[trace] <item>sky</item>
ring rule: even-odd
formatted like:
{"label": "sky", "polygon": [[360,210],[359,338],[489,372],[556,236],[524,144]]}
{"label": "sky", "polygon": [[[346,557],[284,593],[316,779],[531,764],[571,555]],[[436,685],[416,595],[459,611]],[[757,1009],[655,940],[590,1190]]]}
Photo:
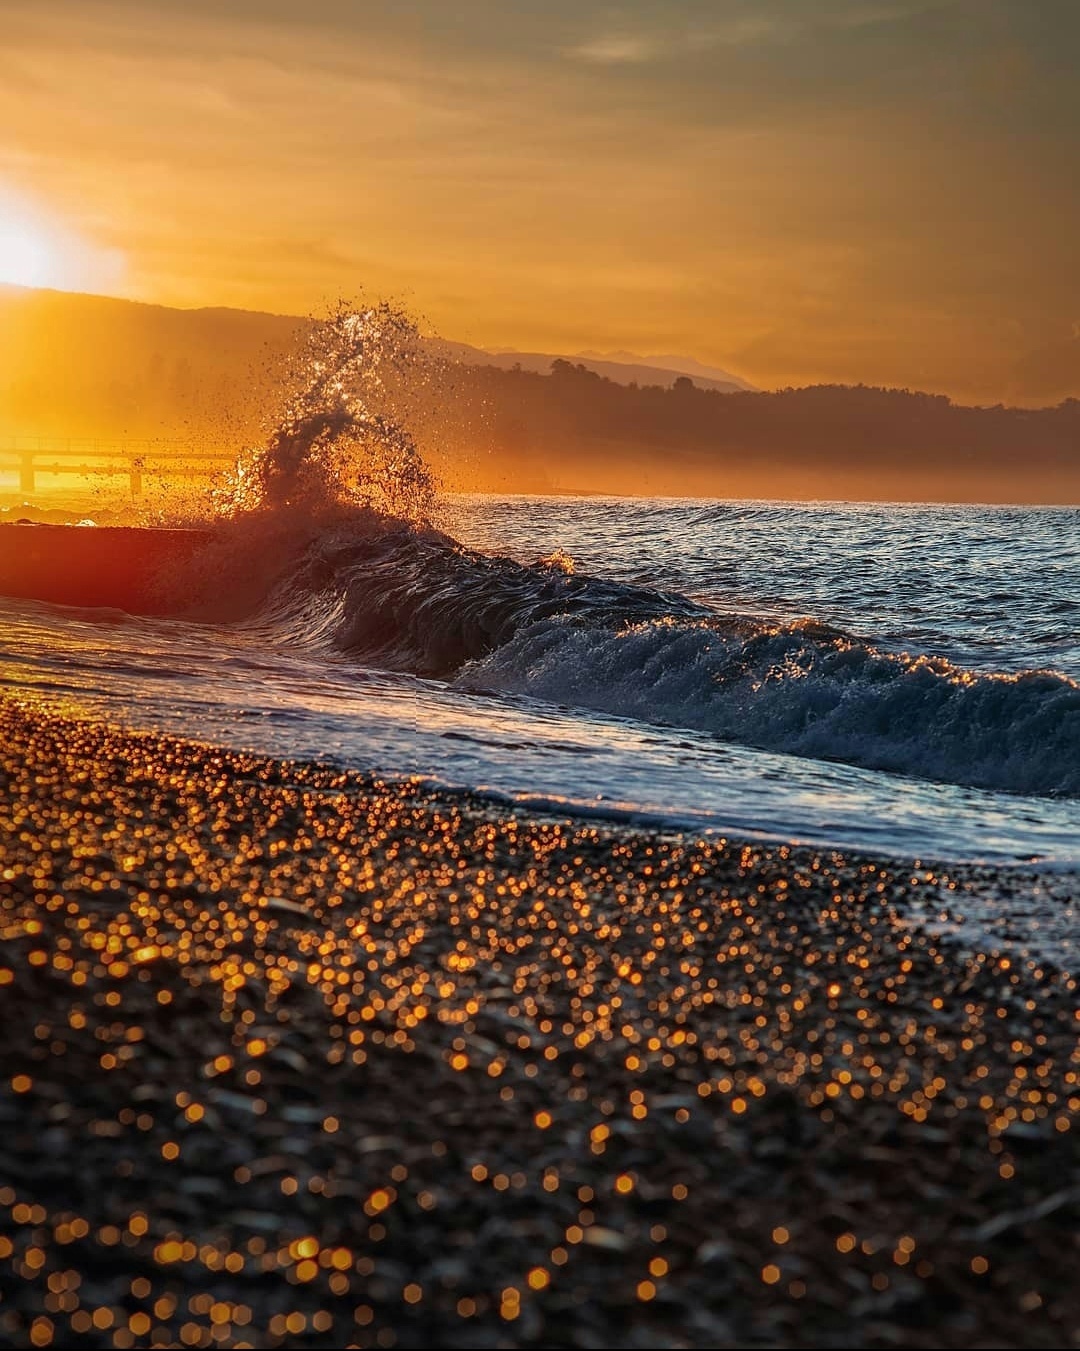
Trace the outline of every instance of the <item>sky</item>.
{"label": "sky", "polygon": [[990,401],[1005,394],[1015,364],[1080,332],[1080,80],[1080,4],[1073,0],[553,0],[430,0],[392,5],[352,0],[0,0],[0,246],[33,281],[177,305],[228,305],[290,313],[317,313],[339,297],[373,293],[404,301],[445,336],[486,346],[571,352],[583,349],[679,353],[731,369],[766,387],[826,380],[907,385]]}

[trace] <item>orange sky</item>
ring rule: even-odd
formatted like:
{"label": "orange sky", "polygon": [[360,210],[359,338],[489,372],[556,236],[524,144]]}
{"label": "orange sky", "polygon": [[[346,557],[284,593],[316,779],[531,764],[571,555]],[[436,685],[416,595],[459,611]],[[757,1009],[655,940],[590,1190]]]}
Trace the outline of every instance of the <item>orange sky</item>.
{"label": "orange sky", "polygon": [[1011,372],[1030,352],[1071,339],[1080,316],[1078,140],[1080,136],[1080,5],[1071,0],[579,0],[520,6],[500,0],[428,0],[398,7],[355,0],[34,0],[0,0],[0,252],[6,216],[47,235],[63,268],[53,283],[181,305],[221,304],[304,313],[362,289],[406,300],[444,334],[482,345],[566,351],[615,348],[684,353],[728,367],[766,386],[826,379],[907,384],[985,399],[1009,396]]}

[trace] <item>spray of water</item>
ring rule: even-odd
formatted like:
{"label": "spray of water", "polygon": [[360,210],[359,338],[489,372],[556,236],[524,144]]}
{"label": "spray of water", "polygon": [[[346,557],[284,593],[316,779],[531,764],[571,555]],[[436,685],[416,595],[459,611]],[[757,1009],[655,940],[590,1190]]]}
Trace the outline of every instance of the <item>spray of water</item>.
{"label": "spray of water", "polygon": [[[436,365],[413,317],[388,302],[365,306],[340,304],[330,316],[312,325],[286,369],[280,411],[271,416],[263,445],[245,452],[184,523],[211,527],[209,544],[166,581],[171,607],[219,623],[252,615],[309,550],[401,532],[431,537],[437,482],[409,427],[422,416]],[[180,524],[175,512],[167,523]]]}
{"label": "spray of water", "polygon": [[312,326],[290,372],[286,402],[261,449],[244,453],[213,498],[216,517],[228,520],[264,513],[294,513],[312,518],[362,510],[420,525],[429,521],[436,491],[435,477],[402,419],[402,410],[431,363],[414,318],[387,301],[364,308],[341,304],[328,318]]}

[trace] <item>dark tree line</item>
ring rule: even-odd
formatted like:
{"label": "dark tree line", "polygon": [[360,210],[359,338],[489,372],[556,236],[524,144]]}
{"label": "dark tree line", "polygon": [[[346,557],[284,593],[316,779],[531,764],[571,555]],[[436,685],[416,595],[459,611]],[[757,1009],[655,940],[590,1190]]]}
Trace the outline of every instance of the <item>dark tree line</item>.
{"label": "dark tree line", "polygon": [[[1038,410],[955,405],[945,396],[881,387],[826,385],[776,391],[725,393],[697,388],[687,376],[670,387],[621,385],[567,361],[555,361],[550,375],[488,367],[458,367],[443,373],[440,400],[445,457],[468,456],[477,464],[508,472],[516,466],[526,487],[626,491],[626,475],[649,472],[651,491],[724,494],[727,484],[742,493],[755,478],[763,495],[783,495],[785,475],[800,494],[828,496],[836,485],[859,484],[871,495],[944,495],[971,499],[1080,501],[1080,400]],[[877,478],[884,493],[872,491]]]}

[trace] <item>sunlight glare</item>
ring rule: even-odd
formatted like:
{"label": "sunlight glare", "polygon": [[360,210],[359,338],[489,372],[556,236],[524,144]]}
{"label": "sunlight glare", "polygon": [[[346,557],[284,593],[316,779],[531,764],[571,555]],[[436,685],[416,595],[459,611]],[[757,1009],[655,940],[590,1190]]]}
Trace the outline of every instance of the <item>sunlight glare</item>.
{"label": "sunlight glare", "polygon": [[42,287],[50,284],[55,265],[46,241],[34,233],[31,227],[12,219],[0,219],[0,282],[32,287]]}
{"label": "sunlight glare", "polygon": [[89,241],[50,215],[45,214],[20,195],[8,192],[0,184],[0,284],[64,290],[114,291],[122,282],[126,261],[119,251],[101,247]]}

